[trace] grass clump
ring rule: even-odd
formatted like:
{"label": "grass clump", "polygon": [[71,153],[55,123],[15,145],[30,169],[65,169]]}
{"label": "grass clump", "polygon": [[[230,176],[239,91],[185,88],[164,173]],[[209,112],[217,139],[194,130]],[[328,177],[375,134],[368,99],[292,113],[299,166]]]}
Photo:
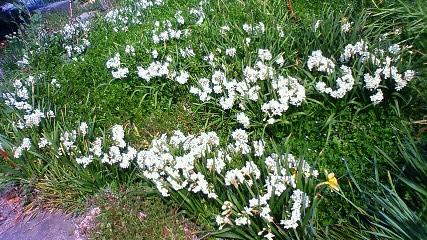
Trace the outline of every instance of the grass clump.
{"label": "grass clump", "polygon": [[194,234],[195,226],[184,219],[178,214],[163,204],[161,199],[157,197],[143,197],[144,192],[134,191],[128,189],[116,193],[110,192],[102,193],[96,198],[94,203],[100,208],[100,214],[97,218],[97,225],[90,239],[124,239],[128,240],[137,239],[193,239],[197,236]]}

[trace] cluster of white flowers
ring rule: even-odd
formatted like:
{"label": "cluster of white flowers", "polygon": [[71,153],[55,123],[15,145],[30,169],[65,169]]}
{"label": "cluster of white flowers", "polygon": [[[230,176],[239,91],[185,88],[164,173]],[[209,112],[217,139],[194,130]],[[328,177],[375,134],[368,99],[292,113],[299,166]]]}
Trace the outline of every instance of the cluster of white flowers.
{"label": "cluster of white flowers", "polygon": [[47,139],[43,137],[41,137],[39,141],[38,146],[41,150],[42,149],[46,148],[46,147],[51,145],[52,143]]}
{"label": "cluster of white flowers", "polygon": [[213,158],[208,158],[206,161],[206,168],[212,171],[214,170],[219,174],[221,174],[226,165],[226,162],[230,162],[231,160],[231,156],[225,152],[221,150],[218,150]]}
{"label": "cluster of white flowers", "polygon": [[244,167],[240,169],[233,169],[226,172],[224,177],[224,181],[226,186],[233,186],[237,189],[240,184],[245,184],[249,187],[253,186],[254,181],[259,179],[261,175],[261,173],[259,169],[255,163],[251,161],[248,161]]}
{"label": "cluster of white flowers", "polygon": [[81,122],[79,128],[78,127],[78,132],[83,136],[85,136],[88,132],[88,126],[86,122]]}
{"label": "cluster of white flowers", "polygon": [[337,89],[333,90],[331,87],[327,87],[327,85],[325,82],[321,81],[316,84],[316,88],[319,92],[327,94],[334,98],[339,99],[344,97],[346,93],[352,90],[354,85],[355,81],[353,77],[351,69],[348,67],[343,65],[341,66],[342,76],[337,79],[336,82]]}
{"label": "cluster of white flowers", "polygon": [[2,97],[6,105],[17,110],[23,111],[22,118],[13,124],[20,129],[38,127],[44,118],[52,118],[56,115],[50,110],[46,112],[46,113],[39,109],[34,109],[32,105],[28,102],[32,94],[35,94],[27,89],[30,88],[33,90],[36,82],[35,77],[30,76],[23,81],[16,79],[13,83],[14,92],[3,92]]}
{"label": "cluster of white flowers", "polygon": [[87,36],[90,30],[90,21],[78,21],[72,23],[66,24],[60,32],[63,36],[64,40],[63,46],[66,51],[68,58],[72,58],[77,61],[77,56],[81,55],[91,44],[88,39]]}
{"label": "cluster of white flowers", "polygon": [[121,54],[117,53],[115,55],[106,62],[106,65],[107,69],[111,69],[111,73],[113,77],[113,78],[118,79],[126,78],[128,73],[129,73],[129,69],[126,67],[121,67],[121,62],[120,55]]}
{"label": "cluster of white flowers", "polygon": [[139,25],[143,23],[143,17],[145,12],[154,7],[160,6],[164,4],[164,0],[138,0],[132,2],[132,5],[130,5],[115,9],[109,11],[104,17],[105,21],[111,25],[114,32],[118,32],[122,31],[127,32],[130,26]]}
{"label": "cluster of white flowers", "polygon": [[232,223],[231,219],[229,217],[231,216],[233,209],[234,204],[229,201],[224,201],[224,202],[221,208],[222,212],[221,215],[217,215],[215,220],[218,226],[220,231],[225,225],[231,225]]}
{"label": "cluster of white flowers", "polygon": [[194,51],[191,47],[187,47],[183,49],[180,49],[180,53],[181,57],[185,58],[194,57],[195,55]]}
{"label": "cluster of white flowers", "polygon": [[252,24],[244,23],[242,27],[245,32],[249,34],[253,34],[255,35],[260,34],[264,34],[265,32],[265,24],[261,22],[256,23],[258,24]]}
{"label": "cluster of white flowers", "polygon": [[57,79],[53,78],[50,83],[54,88],[60,88],[61,86],[61,85],[58,81]]}
{"label": "cluster of white flowers", "polygon": [[204,22],[205,16],[204,10],[203,9],[203,5],[206,3],[203,1],[201,1],[198,7],[192,8],[190,10],[190,14],[194,15],[197,19],[195,23],[196,25],[200,25]]}
{"label": "cluster of white flowers", "polygon": [[63,151],[59,151],[58,154],[62,155],[62,153],[69,153],[76,149],[77,145],[76,147],[77,131],[75,130],[71,130],[73,131],[66,131],[62,133],[60,137],[61,145],[61,150]]}
{"label": "cluster of white flowers", "polygon": [[341,53],[340,60],[342,62],[346,62],[357,56],[361,57],[361,61],[364,62],[368,60],[369,60],[376,65],[380,64],[380,60],[375,57],[375,55],[371,54],[368,50],[368,46],[366,42],[364,40],[360,40],[354,44],[347,44],[344,49],[344,53]]}
{"label": "cluster of white flowers", "polygon": [[157,61],[151,62],[147,68],[144,68],[140,66],[137,67],[137,73],[139,77],[147,81],[148,82],[152,79],[158,77],[166,77],[170,75],[169,67],[171,58],[166,58],[168,59],[164,62]]}
{"label": "cluster of white flowers", "polygon": [[22,156],[24,150],[29,150],[31,147],[31,140],[28,138],[24,138],[22,141],[21,145],[16,148],[14,152],[14,158],[18,158]]}
{"label": "cluster of white flowers", "polygon": [[[153,181],[160,193],[164,196],[169,196],[169,187],[176,191],[186,188],[190,191],[196,193],[200,192],[206,195],[210,198],[216,198],[217,196],[214,191],[213,186],[209,184],[203,174],[196,171],[195,166],[196,160],[200,159],[219,145],[219,139],[215,132],[202,133],[198,136],[189,135],[185,136],[181,131],[175,131],[173,135],[169,138],[165,135],[153,140],[150,149],[138,152],[137,161],[145,177]],[[181,154],[175,156],[173,149],[178,149]]]}
{"label": "cluster of white flowers", "polygon": [[68,58],[72,58],[73,60],[77,60],[77,58],[76,57],[82,54],[91,44],[86,38],[83,38],[73,45],[64,45],[64,49],[66,50],[67,56]]}
{"label": "cluster of white flowers", "polygon": [[219,102],[224,110],[231,109],[238,100],[241,101],[250,100],[254,101],[258,100],[260,87],[258,84],[258,80],[263,81],[272,77],[274,73],[274,69],[270,66],[266,65],[263,61],[271,59],[271,55],[270,51],[263,49],[259,49],[259,61],[257,61],[254,68],[246,66],[243,72],[244,79],[237,81],[236,79],[228,80],[224,72],[220,70],[215,70],[210,80],[206,78],[199,79],[199,87],[191,87],[190,92],[199,96],[200,100],[207,101],[211,99],[211,94],[218,94],[221,96]]}
{"label": "cluster of white flowers", "polygon": [[335,70],[335,66],[334,62],[330,59],[326,57],[324,57],[321,50],[315,50],[317,51],[313,51],[307,62],[308,69],[311,71],[314,70],[321,72],[324,72],[328,74],[332,74]]}
{"label": "cluster of white flowers", "polygon": [[242,129],[237,129],[233,131],[231,135],[232,139],[236,142],[228,144],[228,149],[235,153],[247,154],[251,152],[251,148],[249,144],[249,137],[246,131]]}
{"label": "cluster of white flowers", "polygon": [[243,125],[244,128],[249,128],[250,123],[250,119],[248,118],[244,112],[241,112],[237,114],[237,122]]}
{"label": "cluster of white flowers", "polygon": [[4,100],[5,104],[11,107],[19,110],[23,110],[27,112],[29,112],[34,108],[28,102],[29,96],[30,98],[29,92],[26,85],[27,85],[31,82],[27,81],[23,83],[22,82],[22,81],[18,79],[13,82],[14,91],[12,92],[4,92],[2,93],[2,97]]}
{"label": "cluster of white flowers", "polygon": [[[249,152],[249,137],[244,130],[238,129],[233,132],[231,138],[236,141],[225,149],[220,148],[219,138],[215,132],[202,133],[198,135],[184,135],[181,131],[176,131],[169,137],[164,134],[152,140],[151,145],[148,149],[138,151],[124,141],[124,130],[122,126],[117,125],[112,128],[112,145],[107,153],[102,153],[102,140],[98,137],[91,145],[89,155],[76,158],[77,162],[85,167],[98,157],[105,163],[112,164],[119,163],[120,167],[125,168],[135,159],[144,176],[153,182],[160,193],[164,196],[169,196],[171,191],[179,191],[185,189],[194,194],[200,193],[204,196],[217,199],[218,196],[215,191],[215,187],[200,170],[204,167],[219,177],[224,177],[225,187],[242,188],[251,188],[256,182],[258,187],[262,181],[266,183],[265,189],[259,191],[264,193],[251,199],[247,208],[236,210],[230,202],[225,201],[222,208],[223,212],[215,219],[220,228],[228,224],[235,224],[239,226],[244,226],[251,223],[251,218],[258,216],[268,222],[274,221],[268,201],[274,195],[280,196],[288,186],[295,189],[291,198],[293,202],[292,213],[289,221],[292,221],[292,227],[296,227],[298,222],[301,218],[301,206],[305,207],[309,206],[309,200],[304,193],[296,188],[296,175],[299,171],[305,178],[312,177],[317,177],[317,171],[312,169],[304,160],[298,160],[291,155],[281,156],[274,154],[266,158],[265,163],[268,175],[262,176],[262,172],[254,161],[246,161],[242,168],[224,170],[235,154],[245,154]],[[254,141],[254,148],[258,156],[262,156],[264,151],[264,141]],[[282,220],[283,225],[288,226],[286,220]],[[232,150],[231,156],[228,152],[228,148]],[[264,181],[260,177],[265,177]]]}
{"label": "cluster of white flowers", "polygon": [[187,83],[188,80],[190,76],[188,72],[183,70],[182,70],[178,73],[180,74],[176,76],[175,81],[179,83],[179,84],[183,84]]}
{"label": "cluster of white flowers", "polygon": [[352,22],[349,22],[347,18],[343,18],[341,22],[342,22],[341,27],[341,31],[344,33],[346,33],[350,31],[351,29]]}
{"label": "cluster of white flowers", "polygon": [[384,99],[383,94],[381,89],[377,89],[377,93],[371,96],[370,97],[371,102],[375,105],[379,104],[383,99],[383,97]]}
{"label": "cluster of white flowers", "polygon": [[[225,111],[231,109],[237,104],[243,110],[245,110],[245,104],[251,101],[258,101],[263,94],[260,93],[261,87],[266,81],[275,92],[274,96],[278,96],[278,99],[273,99],[262,104],[261,108],[262,112],[268,116],[267,122],[271,124],[275,122],[274,116],[281,116],[289,107],[289,105],[299,106],[305,99],[305,88],[300,84],[296,78],[277,75],[275,68],[267,62],[273,60],[272,53],[267,49],[258,49],[257,54],[258,58],[253,67],[249,66],[244,67],[243,72],[243,76],[241,80],[233,79],[229,80],[223,70],[214,70],[210,79],[201,77],[198,81],[198,86],[192,86],[189,92],[198,96],[200,100],[204,102],[209,101],[214,97]],[[244,113],[240,113],[237,118],[237,122],[241,123],[246,128],[248,127],[250,120]],[[280,67],[284,65],[284,59],[282,55],[278,55],[275,59],[273,63]],[[215,57],[212,52],[204,59],[214,66]],[[234,49],[226,49],[225,54],[230,56],[230,50],[234,55]]]}
{"label": "cluster of white flowers", "polygon": [[[273,195],[280,197],[284,193],[286,189],[291,188],[293,189],[291,197],[292,205],[290,214],[287,219],[279,220],[284,229],[295,228],[298,226],[298,222],[301,221],[302,213],[301,209],[309,207],[310,200],[306,194],[296,187],[297,175],[300,170],[304,178],[316,178],[318,175],[318,171],[313,169],[303,160],[298,160],[291,154],[284,155],[280,156],[276,154],[272,154],[265,159],[265,165],[269,173],[265,178],[265,186],[264,193],[250,199],[248,206],[238,210],[237,207],[230,202],[224,201],[221,214],[216,216],[216,222],[220,230],[226,225],[232,225],[233,221],[238,226],[242,226],[250,224],[252,218],[258,216],[266,222],[271,222],[275,221],[271,213],[269,202]],[[246,187],[250,189],[254,182],[261,177],[260,171],[254,162],[249,161],[242,169],[232,169],[226,172],[224,179],[226,186],[232,186],[237,188],[244,183]],[[271,239],[275,236],[269,232]],[[259,233],[262,235],[263,231]]]}
{"label": "cluster of white flowers", "polygon": [[292,210],[291,214],[290,219],[285,220],[281,220],[280,223],[284,227],[282,228],[287,229],[291,228],[296,229],[298,226],[298,221],[301,221],[301,210],[302,206],[306,209],[309,205],[310,201],[308,197],[305,193],[298,189],[297,189],[293,191],[291,198],[292,202],[293,200]]}
{"label": "cluster of white flowers", "polygon": [[227,25],[223,25],[225,26],[220,27],[220,34],[223,35],[224,35],[232,29]]}
{"label": "cluster of white flowers", "polygon": [[[354,59],[359,60],[364,64],[371,63],[376,67],[376,69],[373,74],[368,72],[363,74],[364,87],[372,93],[370,97],[372,103],[375,105],[379,104],[384,98],[383,91],[379,89],[384,80],[391,79],[395,81],[395,90],[399,91],[405,87],[415,76],[415,72],[412,70],[407,70],[403,73],[399,73],[398,67],[391,65],[395,62],[398,62],[400,58],[399,54],[402,48],[397,44],[393,44],[385,49],[375,49],[370,52],[368,45],[365,41],[361,40],[353,44],[347,44],[340,56],[340,61],[345,63]],[[346,93],[352,90],[354,85],[354,80],[351,69],[348,67],[343,65],[341,68],[342,76],[336,80],[337,87],[336,91],[329,87],[328,88],[326,83],[321,81],[316,84],[316,89],[320,92],[325,93],[335,98],[340,98],[344,97]],[[329,59],[323,56],[320,50],[314,51],[308,60],[307,65],[310,71],[315,70],[329,74],[334,73],[335,64]],[[391,56],[387,55],[387,52],[392,55]]]}
{"label": "cluster of white flowers", "polygon": [[305,88],[300,84],[296,78],[290,77],[286,78],[282,76],[278,76],[278,77],[272,80],[272,87],[278,97],[278,100],[271,100],[263,104],[261,110],[269,116],[270,118],[276,116],[280,116],[289,109],[289,104],[296,106],[301,105],[304,100],[306,95],[305,92]]}
{"label": "cluster of white flowers", "polygon": [[181,12],[180,10],[175,13],[175,18],[177,22],[181,25],[183,25],[185,22],[185,20],[183,16],[182,15],[182,10]]}
{"label": "cluster of white flowers", "polygon": [[169,41],[173,39],[181,39],[182,37],[186,37],[190,35],[190,31],[191,30],[187,29],[182,30],[173,28],[172,22],[168,20],[166,20],[161,22],[157,21],[154,24],[154,28],[152,31],[152,41],[156,44]]}
{"label": "cluster of white flowers", "polygon": [[90,30],[90,22],[86,21],[78,21],[74,23],[69,23],[65,24],[65,25],[61,31],[61,33],[65,40],[67,40],[75,38],[86,33]]}
{"label": "cluster of white flowers", "polygon": [[36,109],[30,113],[23,116],[24,120],[24,125],[26,128],[30,128],[34,127],[39,126],[40,123],[45,116],[45,115],[41,110],[37,109]]}
{"label": "cluster of white flowers", "polygon": [[133,56],[135,55],[135,50],[133,46],[131,45],[126,45],[125,48],[125,53],[130,55]]}
{"label": "cluster of white flowers", "polygon": [[19,60],[15,63],[17,63],[18,67],[23,68],[27,67],[30,63],[29,62],[29,58],[27,54],[24,54],[22,60]]}
{"label": "cluster of white flowers", "polygon": [[[81,156],[76,158],[76,162],[82,165],[85,167],[91,163],[95,158],[100,159],[102,163],[106,163],[110,165],[114,164],[118,164],[122,168],[128,168],[133,160],[135,160],[137,155],[137,150],[131,146],[127,144],[124,138],[125,137],[124,128],[120,125],[114,125],[111,130],[111,135],[112,145],[108,148],[108,152],[103,152],[102,142],[102,138],[98,137],[91,144],[90,142],[89,154],[85,156]],[[79,128],[79,133],[84,136],[87,132],[87,124],[83,122]]]}
{"label": "cluster of white flowers", "polygon": [[296,189],[295,175],[296,171],[300,170],[302,175],[307,178],[312,177],[317,178],[318,174],[317,170],[311,168],[309,164],[304,160],[299,160],[291,154],[282,155],[272,154],[265,158],[265,164],[269,172],[269,175],[266,179],[268,194],[266,195],[273,195],[280,196],[287,188],[289,186]]}
{"label": "cluster of white flowers", "polygon": [[233,57],[236,55],[236,48],[228,48],[225,50],[225,54],[228,56]]}

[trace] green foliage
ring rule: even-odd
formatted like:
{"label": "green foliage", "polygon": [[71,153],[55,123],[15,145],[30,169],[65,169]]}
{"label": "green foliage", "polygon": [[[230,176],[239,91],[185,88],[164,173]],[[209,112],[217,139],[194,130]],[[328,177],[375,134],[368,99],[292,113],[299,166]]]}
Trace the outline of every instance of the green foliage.
{"label": "green foliage", "polygon": [[[376,174],[377,191],[366,191],[363,189],[358,188],[359,193],[367,201],[363,204],[357,204],[360,214],[356,219],[356,224],[343,226],[335,225],[326,231],[321,233],[321,237],[332,239],[340,239],[345,236],[351,239],[424,239],[427,237],[427,230],[426,193],[427,185],[424,180],[426,175],[427,157],[426,153],[419,148],[423,142],[416,142],[408,128],[402,126],[403,136],[396,144],[397,149],[399,150],[398,154],[390,154],[378,149],[380,155],[384,156],[386,160],[383,164],[376,167],[375,172],[386,171],[388,174],[388,179],[381,181]],[[356,186],[364,186],[353,179],[352,180]],[[388,180],[388,184],[382,184]],[[357,232],[357,235],[352,235]]]}
{"label": "green foliage", "polygon": [[130,189],[123,189],[119,191],[101,193],[94,199],[94,203],[100,208],[101,213],[97,218],[96,228],[92,234],[91,239],[121,239],[130,240],[145,239],[149,240],[162,239],[187,239],[192,237],[195,230],[194,225],[190,224],[179,215],[163,204],[162,199],[148,196],[146,191],[142,191],[134,186]]}
{"label": "green foliage", "polygon": [[[427,191],[423,182],[427,173],[424,157],[413,142],[405,143],[400,140],[405,133],[398,130],[411,121],[425,116],[426,84],[419,80],[397,94],[390,82],[382,86],[387,99],[379,106],[370,105],[369,92],[363,87],[363,72],[376,70],[371,65],[366,67],[359,61],[349,62],[355,74],[355,89],[344,98],[338,100],[318,94],[314,88],[317,81],[322,80],[332,84],[337,75],[327,77],[305,71],[307,59],[313,50],[321,49],[325,55],[338,61],[340,51],[348,44],[363,39],[372,47],[384,47],[395,42],[414,44],[416,51],[414,56],[405,51],[397,67],[414,68],[422,78],[424,73],[422,62],[417,56],[424,57],[425,10],[420,0],[414,3],[415,8],[405,2],[381,6],[365,11],[367,7],[375,5],[373,1],[353,1],[322,3],[294,0],[298,21],[289,14],[285,0],[263,1],[213,1],[202,25],[189,24],[193,38],[153,45],[150,33],[155,21],[173,18],[178,9],[185,10],[199,1],[167,1],[167,6],[146,11],[142,25],[130,26],[127,32],[114,32],[112,26],[99,18],[92,22],[91,31],[84,35],[92,45],[75,59],[67,57],[63,45],[68,42],[61,35],[41,34],[44,27],[39,15],[34,16],[34,24],[21,33],[20,38],[11,40],[6,52],[10,58],[6,66],[8,81],[0,91],[6,91],[14,80],[32,75],[37,76],[37,87],[32,89],[32,102],[41,109],[56,109],[57,119],[45,122],[37,129],[19,131],[12,122],[22,119],[24,113],[12,111],[0,102],[0,143],[10,155],[24,137],[30,137],[35,144],[41,135],[52,141],[52,149],[46,150],[32,149],[19,159],[6,158],[0,164],[2,174],[0,178],[25,184],[38,193],[43,202],[69,209],[81,208],[88,197],[107,187],[132,186],[143,179],[135,166],[123,171],[117,166],[106,166],[97,161],[85,168],[75,162],[77,155],[58,155],[57,150],[61,148],[59,137],[62,132],[75,129],[81,121],[91,121],[88,137],[79,139],[78,148],[81,154],[87,152],[95,135],[107,138],[109,128],[115,124],[123,124],[130,143],[140,149],[146,149],[148,141],[160,134],[179,129],[185,132],[216,131],[223,142],[229,141],[229,133],[239,125],[235,118],[237,110],[222,110],[214,100],[203,104],[189,93],[189,86],[177,84],[170,80],[154,79],[147,83],[131,70],[127,79],[113,80],[104,63],[116,53],[120,53],[123,61],[129,69],[149,65],[151,50],[157,50],[161,56],[169,53],[173,57],[180,55],[179,49],[189,46],[201,53],[234,46],[241,48],[234,61],[223,59],[229,69],[227,77],[240,79],[244,66],[254,64],[257,48],[269,49],[274,56],[284,56],[284,66],[279,73],[286,76],[291,75],[299,79],[307,89],[307,101],[297,109],[292,107],[273,125],[265,125],[260,109],[263,102],[274,94],[268,85],[263,86],[261,99],[245,106],[251,121],[251,137],[267,139],[267,145],[281,152],[291,149],[321,171],[334,171],[339,180],[342,192],[348,201],[344,201],[335,193],[315,192],[316,181],[302,182],[300,186],[314,201],[306,211],[299,230],[285,231],[272,225],[273,233],[286,239],[311,238],[315,234],[332,239],[357,239],[382,238],[423,239],[423,234],[413,230],[425,223]],[[164,239],[164,225],[173,226],[172,238],[182,239],[184,234],[175,216],[171,216],[157,198],[150,199],[128,192],[102,195],[98,202],[103,210],[98,231],[93,235],[97,239],[113,239],[127,235],[131,239]],[[184,190],[173,193],[169,201],[179,204],[181,210],[209,230],[217,228],[212,223],[223,203],[212,201]],[[220,193],[220,199],[231,201],[239,212],[255,193],[260,193],[261,185],[246,189],[232,189],[224,187],[224,179],[212,174],[200,165],[198,170],[215,182],[216,192]],[[257,239],[263,223],[255,222],[249,227],[227,227],[211,235],[220,238]],[[192,70],[191,84],[195,84],[197,78],[210,75],[213,69],[199,56],[174,63],[173,68]],[[255,23],[261,21],[266,25],[267,31],[263,36],[253,36],[251,46],[244,46],[245,34],[236,28],[247,22]],[[281,220],[289,206],[289,191],[280,198],[272,200],[274,216]],[[23,54],[29,54],[30,66],[23,69],[16,68],[15,63]],[[348,34],[341,33],[341,24],[345,17],[352,23],[352,31]],[[222,38],[217,30],[228,23],[232,29],[229,38]],[[135,46],[136,57],[125,57],[124,45]],[[389,179],[389,172],[399,182],[389,188],[381,184]],[[230,166],[238,168],[245,159],[234,159]],[[137,217],[140,211],[147,212],[149,216],[143,221]],[[50,84],[52,79],[57,79],[62,88],[57,89]],[[274,29],[279,25],[285,30],[283,38]],[[397,25],[404,30],[402,35],[393,34]],[[316,20],[322,20],[319,29],[314,31]],[[264,159],[260,158],[257,166],[263,166]],[[401,153],[402,159],[391,157]],[[74,41],[82,41],[79,35]],[[381,40],[388,33],[389,38]],[[50,16],[56,21],[58,16]],[[367,193],[359,194],[360,189]]]}

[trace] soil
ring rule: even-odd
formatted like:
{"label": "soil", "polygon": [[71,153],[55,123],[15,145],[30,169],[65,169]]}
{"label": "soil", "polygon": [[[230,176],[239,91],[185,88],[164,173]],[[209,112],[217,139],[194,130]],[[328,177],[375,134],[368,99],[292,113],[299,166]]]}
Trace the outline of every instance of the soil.
{"label": "soil", "polygon": [[[26,213],[18,189],[12,187],[8,187],[0,192],[0,239],[3,240],[86,240],[85,233],[88,231],[87,227],[82,228],[82,223],[88,220],[87,215],[79,217],[76,217],[65,214],[59,210],[39,210],[35,213]],[[90,220],[94,221],[94,217],[90,217]],[[89,224],[85,223],[83,225],[86,226]]]}

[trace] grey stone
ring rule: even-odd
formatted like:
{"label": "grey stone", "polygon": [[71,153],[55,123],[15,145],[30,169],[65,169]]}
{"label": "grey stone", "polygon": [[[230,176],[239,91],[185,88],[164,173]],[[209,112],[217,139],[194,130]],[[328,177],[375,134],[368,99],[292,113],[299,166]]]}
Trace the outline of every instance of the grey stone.
{"label": "grey stone", "polygon": [[90,12],[86,12],[82,14],[77,17],[77,20],[82,21],[87,21],[96,16],[96,11],[92,11]]}
{"label": "grey stone", "polygon": [[53,11],[62,10],[69,11],[70,9],[70,1],[68,0],[63,0],[65,1],[61,1],[49,4],[43,7],[38,9],[39,11],[44,12],[49,12]]}
{"label": "grey stone", "polygon": [[0,239],[3,240],[74,240],[74,233],[76,228],[75,219],[58,211],[56,212],[47,212],[42,210],[32,216],[25,215],[21,204],[20,197],[16,190],[10,188],[5,190],[0,190]]}

